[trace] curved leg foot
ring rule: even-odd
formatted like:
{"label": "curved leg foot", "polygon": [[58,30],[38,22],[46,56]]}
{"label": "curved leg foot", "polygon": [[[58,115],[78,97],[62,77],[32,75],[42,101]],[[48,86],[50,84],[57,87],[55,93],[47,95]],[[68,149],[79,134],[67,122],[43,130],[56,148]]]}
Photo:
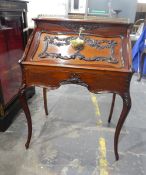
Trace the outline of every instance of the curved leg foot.
{"label": "curved leg foot", "polygon": [[118,122],[115,133],[114,140],[114,145],[115,157],[117,161],[119,159],[118,148],[118,144],[119,136],[121,129],[128,114],[130,110],[131,106],[131,102],[130,93],[128,92],[129,93],[125,93],[122,95],[121,96],[123,100],[123,108]]}
{"label": "curved leg foot", "polygon": [[43,94],[44,104],[45,114],[48,115],[47,101],[47,89],[45,88],[43,88]]}
{"label": "curved leg foot", "polygon": [[110,123],[112,116],[115,102],[116,94],[117,93],[113,93],[112,105],[111,106],[109,117],[108,119],[108,123]]}
{"label": "curved leg foot", "polygon": [[20,102],[25,114],[27,120],[28,130],[28,134],[27,141],[25,145],[26,149],[30,148],[29,147],[30,142],[32,134],[32,124],[30,112],[28,107],[27,102],[25,95],[25,91],[26,87],[24,84],[20,89],[19,92],[19,96]]}

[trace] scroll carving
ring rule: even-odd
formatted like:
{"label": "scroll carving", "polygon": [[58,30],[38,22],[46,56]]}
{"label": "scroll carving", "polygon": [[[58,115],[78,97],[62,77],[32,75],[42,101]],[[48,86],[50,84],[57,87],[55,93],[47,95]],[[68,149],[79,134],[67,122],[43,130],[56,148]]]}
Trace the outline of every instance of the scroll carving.
{"label": "scroll carving", "polygon": [[[70,23],[62,22],[60,25],[69,29],[76,30],[80,30],[78,29],[82,27],[86,30],[95,30],[96,29],[105,27],[105,24],[94,24],[96,23],[90,24],[92,23],[88,24],[82,23],[81,24],[77,23]],[[106,26],[107,28],[107,25]]]}
{"label": "scroll carving", "polygon": [[105,40],[99,40],[91,39],[87,37],[82,36],[82,38],[85,42],[85,44],[90,46],[91,47],[95,48],[98,50],[108,49],[107,48],[110,50],[110,53],[108,57],[102,56],[87,57],[79,52],[83,49],[85,48],[81,47],[80,47],[74,51],[76,52],[68,56],[64,55],[63,55],[60,53],[58,53],[48,52],[48,47],[49,45],[53,45],[58,47],[62,46],[66,46],[70,45],[70,41],[73,40],[74,40],[78,38],[74,36],[68,37],[60,38],[56,36],[45,36],[44,38],[43,45],[43,49],[41,53],[39,53],[38,57],[41,58],[47,58],[47,57],[63,59],[65,60],[74,59],[78,58],[78,59],[86,61],[104,61],[109,63],[116,64],[118,63],[118,61],[114,56],[114,49],[117,44],[118,43],[114,40],[109,40],[103,39]]}
{"label": "scroll carving", "polygon": [[65,84],[75,84],[83,86],[87,88],[88,88],[88,85],[81,80],[79,76],[80,75],[78,75],[74,73],[73,72],[70,76],[70,78],[66,80],[63,80],[60,84],[64,85]]}

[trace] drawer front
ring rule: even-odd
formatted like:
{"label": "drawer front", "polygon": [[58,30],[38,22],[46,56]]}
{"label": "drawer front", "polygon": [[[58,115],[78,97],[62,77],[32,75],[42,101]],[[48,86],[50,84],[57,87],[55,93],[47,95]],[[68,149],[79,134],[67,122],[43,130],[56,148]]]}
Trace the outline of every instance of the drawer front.
{"label": "drawer front", "polygon": [[75,69],[67,70],[56,69],[40,68],[34,67],[32,68],[27,68],[25,75],[26,84],[29,85],[33,85],[47,87],[58,87],[65,84],[74,84],[81,85],[89,89],[89,91],[96,92],[102,91],[106,91],[113,92],[113,91],[118,92],[124,92],[128,90],[129,88],[131,78],[132,74],[130,72],[129,74],[125,73],[118,72],[115,74],[114,72],[104,71],[98,71],[92,72],[85,70],[73,70]]}

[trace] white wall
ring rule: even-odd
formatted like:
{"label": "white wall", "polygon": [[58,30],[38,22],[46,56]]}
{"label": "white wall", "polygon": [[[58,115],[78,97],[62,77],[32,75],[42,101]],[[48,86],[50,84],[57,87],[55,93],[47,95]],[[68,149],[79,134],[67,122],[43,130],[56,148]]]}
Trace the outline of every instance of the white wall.
{"label": "white wall", "polygon": [[[32,22],[32,18],[34,18],[38,16],[40,14],[52,15],[57,16],[59,15],[60,16],[66,15],[68,11],[68,0],[27,0],[29,1],[28,6],[28,23],[29,27],[33,27],[34,25],[33,20]],[[140,3],[146,3],[146,0],[137,0],[139,4]]]}
{"label": "white wall", "polygon": [[33,20],[32,22],[32,18],[34,18],[41,14],[43,14],[55,16],[61,16],[66,15],[68,10],[67,11],[68,7],[68,0],[50,0],[52,1],[48,0],[29,0],[28,7],[28,25],[29,27],[33,27],[34,25]]}
{"label": "white wall", "polygon": [[138,0],[138,3],[146,3],[146,0]]}

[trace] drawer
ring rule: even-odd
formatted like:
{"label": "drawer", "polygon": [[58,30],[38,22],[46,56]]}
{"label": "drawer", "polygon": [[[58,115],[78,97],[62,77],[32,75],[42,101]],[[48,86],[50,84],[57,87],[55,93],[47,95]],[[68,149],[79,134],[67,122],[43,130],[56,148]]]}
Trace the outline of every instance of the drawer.
{"label": "drawer", "polygon": [[29,85],[33,85],[47,87],[59,87],[60,85],[69,84],[75,84],[83,86],[87,88],[91,91],[93,92],[106,91],[110,91],[122,92],[128,89],[129,87],[130,82],[132,74],[131,73],[127,73],[107,71],[96,71],[98,70],[92,71],[71,69],[66,70],[62,68],[52,68],[52,66],[49,70],[48,67],[38,67],[33,66],[33,68],[30,67],[25,70],[25,76],[26,84]]}

